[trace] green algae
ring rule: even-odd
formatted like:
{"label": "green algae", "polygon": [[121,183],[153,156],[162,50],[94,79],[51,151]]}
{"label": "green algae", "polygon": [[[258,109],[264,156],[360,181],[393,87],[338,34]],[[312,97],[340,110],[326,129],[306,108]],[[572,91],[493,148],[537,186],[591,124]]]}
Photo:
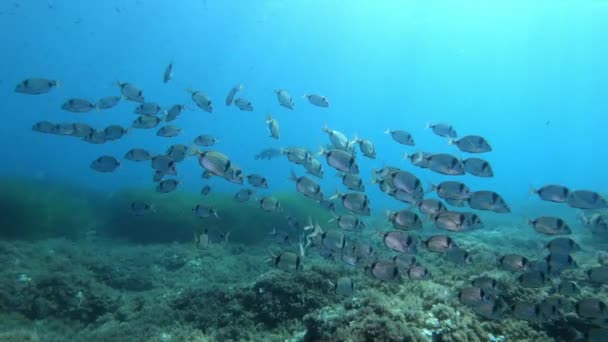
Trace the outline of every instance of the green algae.
{"label": "green algae", "polygon": [[[69,186],[57,183],[46,183],[16,178],[0,180],[0,210],[4,223],[0,229],[0,236],[11,239],[37,239],[58,237],[77,238],[93,232],[97,234],[139,243],[184,242],[193,241],[193,233],[204,229],[225,233],[230,232],[230,240],[237,243],[250,244],[263,243],[273,228],[283,228],[287,226],[287,215],[297,218],[301,222],[306,222],[310,216],[314,221],[325,222],[331,218],[328,212],[316,203],[297,194],[286,193],[276,195],[284,209],[278,212],[264,212],[253,199],[246,203],[240,203],[234,200],[231,194],[215,194],[202,198],[199,194],[180,191],[164,194],[142,189],[129,189],[108,195],[103,193]],[[216,209],[220,217],[199,218],[191,211],[199,203]],[[131,210],[131,203],[137,200],[152,204],[153,210],[143,215],[135,215]]]}
{"label": "green algae", "polygon": [[15,178],[0,179],[0,212],[3,222],[0,226],[0,236],[10,239],[22,238],[31,239],[39,239],[62,236],[69,238],[81,237],[90,229],[95,229],[99,224],[99,219],[94,203],[98,202],[99,194],[81,190],[77,188],[61,184],[27,180]]}

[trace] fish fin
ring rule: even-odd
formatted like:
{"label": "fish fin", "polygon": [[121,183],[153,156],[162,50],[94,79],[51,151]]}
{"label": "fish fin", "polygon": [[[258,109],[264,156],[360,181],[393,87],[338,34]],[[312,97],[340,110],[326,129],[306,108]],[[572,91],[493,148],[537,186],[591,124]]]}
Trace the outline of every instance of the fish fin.
{"label": "fish fin", "polygon": [[312,219],[309,215],[308,220],[308,224],[302,228],[304,229],[302,230],[309,230],[314,229],[314,226],[312,222]]}
{"label": "fish fin", "polygon": [[386,134],[391,134],[392,132],[392,130],[390,129],[388,129],[383,132]]}
{"label": "fish fin", "polygon": [[328,152],[324,147],[320,147],[319,149],[319,153],[318,151],[317,156],[321,156],[326,154]]}
{"label": "fish fin", "polygon": [[447,145],[452,145],[456,144],[456,143],[455,139],[451,138],[449,138],[447,143],[449,144]]}
{"label": "fish fin", "polygon": [[427,122],[426,125],[426,129],[428,129],[432,128],[433,124],[432,124],[429,122]]}
{"label": "fish fin", "polygon": [[332,201],[336,199],[341,197],[342,195],[339,191],[339,189],[336,189],[335,194],[329,197],[329,200]]}
{"label": "fish fin", "polygon": [[297,182],[298,178],[294,170],[292,168],[290,171],[290,175],[289,180],[296,182]]}
{"label": "fish fin", "polygon": [[192,156],[200,154],[198,148],[196,144],[192,143],[187,148],[187,155]]}

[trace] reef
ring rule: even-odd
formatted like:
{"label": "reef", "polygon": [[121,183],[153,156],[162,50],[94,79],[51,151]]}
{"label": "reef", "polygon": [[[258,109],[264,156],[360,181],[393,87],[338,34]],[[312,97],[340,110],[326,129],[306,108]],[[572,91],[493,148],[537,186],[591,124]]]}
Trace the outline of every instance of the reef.
{"label": "reef", "polygon": [[[9,341],[303,341],[579,341],[583,334],[597,331],[597,326],[578,318],[574,311],[576,302],[583,297],[595,297],[608,303],[608,297],[601,287],[587,282],[586,267],[597,264],[597,256],[592,252],[605,245],[587,248],[575,256],[582,267],[562,272],[561,278],[576,281],[581,287],[581,294],[563,296],[552,293],[555,283],[540,289],[523,288],[515,283],[517,275],[496,267],[496,257],[514,250],[535,259],[543,256],[542,248],[533,248],[526,242],[532,238],[526,228],[497,226],[453,237],[473,254],[472,265],[457,265],[434,253],[418,253],[417,260],[431,271],[431,280],[384,282],[370,276],[359,267],[348,266],[333,255],[327,255],[309,247],[298,272],[288,273],[274,267],[269,250],[298,252],[297,244],[280,245],[268,234],[269,224],[285,224],[283,215],[262,212],[254,203],[236,206],[229,196],[218,195],[206,201],[226,214],[217,219],[201,220],[186,209],[201,200],[194,195],[178,193],[156,198],[157,194],[132,190],[111,199],[77,189],[55,185],[44,188],[47,194],[36,196],[31,194],[39,184],[4,183],[0,208],[4,213],[13,212],[8,225],[1,227],[0,261],[4,266],[0,271],[0,340]],[[484,318],[458,301],[458,291],[480,275],[489,275],[499,281],[506,308],[518,301],[538,302],[550,295],[558,297],[563,315],[558,319],[545,322],[531,322],[506,315],[497,320]],[[301,198],[284,195],[279,198],[302,221],[310,214],[315,221],[326,222],[330,215]],[[203,225],[232,232],[229,240],[214,240],[203,248],[192,243],[192,230]],[[150,217],[132,215],[127,206],[135,198],[153,201],[157,207]],[[352,295],[337,294],[330,282],[342,276],[351,277],[355,285]],[[376,235],[367,236],[381,260],[395,256],[383,247]],[[506,243],[501,239],[501,231],[508,228],[517,233]],[[578,242],[592,245],[592,237],[581,232]],[[381,230],[387,226],[380,218],[373,218]],[[24,225],[21,231],[10,225]],[[31,216],[32,207],[40,214]]]}

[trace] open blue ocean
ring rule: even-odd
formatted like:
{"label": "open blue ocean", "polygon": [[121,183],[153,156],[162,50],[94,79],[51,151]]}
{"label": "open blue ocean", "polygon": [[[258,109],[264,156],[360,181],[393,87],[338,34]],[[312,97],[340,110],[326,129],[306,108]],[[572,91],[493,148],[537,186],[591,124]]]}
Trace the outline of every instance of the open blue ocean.
{"label": "open blue ocean", "polygon": [[8,0],[0,3],[1,38],[0,96],[4,120],[0,126],[0,262],[0,341],[604,341],[608,328],[608,164],[606,128],[608,124],[608,1],[513,1],[211,1],[110,0],[106,1]]}

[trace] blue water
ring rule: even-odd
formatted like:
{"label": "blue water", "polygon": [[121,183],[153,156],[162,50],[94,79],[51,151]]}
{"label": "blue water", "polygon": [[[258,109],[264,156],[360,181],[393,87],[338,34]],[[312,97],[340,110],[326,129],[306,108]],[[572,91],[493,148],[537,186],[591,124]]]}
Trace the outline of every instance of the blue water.
{"label": "blue water", "polygon": [[[248,173],[261,173],[269,179],[271,192],[292,190],[294,185],[287,180],[291,168],[302,174],[284,158],[257,162],[252,156],[265,147],[301,146],[315,150],[329,141],[321,129],[326,124],[349,135],[369,138],[377,145],[378,160],[358,158],[365,181],[370,182],[371,169],[387,164],[414,171],[428,185],[448,178],[415,168],[401,158],[406,151],[448,152],[467,157],[425,128],[428,121],[453,123],[460,136],[476,133],[487,138],[495,151],[482,156],[491,162],[497,177],[490,180],[467,176],[459,177],[474,190],[489,189],[499,192],[515,208],[539,203],[528,196],[528,188],[556,182],[573,188],[608,192],[606,146],[608,70],[608,48],[604,47],[608,31],[608,4],[604,1],[495,1],[350,1],[118,1],[29,1],[7,1],[0,4],[2,120],[0,138],[4,151],[0,160],[1,173],[70,183],[111,192],[128,187],[154,187],[148,163],[124,162],[116,172],[104,175],[88,168],[91,161],[104,153],[120,157],[132,147],[143,147],[159,153],[175,142],[188,144],[201,133],[215,134],[221,141],[214,148],[227,154]],[[135,118],[135,103],[123,102],[110,111],[75,114],[60,110],[61,104],[71,96],[96,100],[101,97],[120,94],[115,81],[131,82],[142,88],[147,99],[168,107],[179,102],[191,108],[174,123],[185,130],[181,136],[171,139],[155,137],[155,130],[134,130],[131,135],[115,142],[95,146],[69,137],[45,135],[30,131],[35,121],[86,122],[100,129],[110,124],[129,125]],[[16,84],[29,76],[60,80],[62,86],[45,95],[29,96],[12,92]],[[203,184],[200,167],[194,157],[178,166],[183,190],[198,191]],[[253,102],[255,112],[242,112],[223,103],[229,88],[241,82],[245,86],[242,95]],[[213,115],[195,108],[186,89],[190,87],[208,93],[216,104]],[[410,130],[416,141],[416,148],[400,146],[383,133],[388,128]],[[402,205],[368,185],[374,213]],[[273,88],[286,88],[296,99],[295,111],[280,107],[273,92]],[[308,92],[322,93],[330,100],[330,109],[316,108],[299,96]],[[263,118],[271,112],[281,125],[281,140],[270,139]],[[332,194],[340,182],[325,164],[326,176],[322,183],[325,193]],[[216,178],[209,182],[218,191],[235,192],[239,187]],[[173,61],[175,76],[167,85],[162,82],[164,67]]]}

